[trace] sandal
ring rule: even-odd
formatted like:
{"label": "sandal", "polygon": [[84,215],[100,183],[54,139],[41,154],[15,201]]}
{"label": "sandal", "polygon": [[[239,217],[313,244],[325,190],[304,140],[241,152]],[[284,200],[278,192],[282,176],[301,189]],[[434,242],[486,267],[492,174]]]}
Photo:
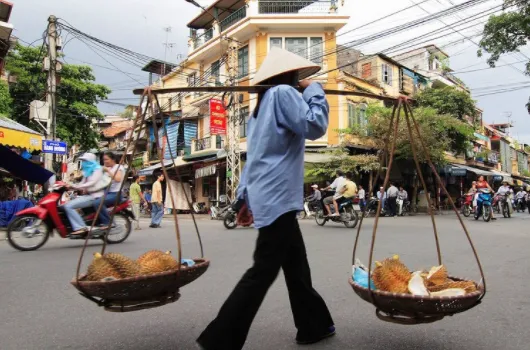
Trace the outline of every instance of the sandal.
{"label": "sandal", "polygon": [[71,232],[70,235],[80,235],[87,232],[89,228],[85,227],[84,228]]}

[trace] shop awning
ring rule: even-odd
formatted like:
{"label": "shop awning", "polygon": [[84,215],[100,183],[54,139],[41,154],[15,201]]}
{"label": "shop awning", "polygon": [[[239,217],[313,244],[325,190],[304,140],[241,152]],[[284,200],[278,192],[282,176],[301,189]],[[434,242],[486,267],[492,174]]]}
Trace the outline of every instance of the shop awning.
{"label": "shop awning", "polygon": [[[151,176],[154,172],[156,170],[161,169],[162,165],[162,163],[157,163],[159,164],[156,164],[138,171],[137,174],[139,176]],[[171,160],[164,160],[164,166],[165,164],[166,168],[170,168],[173,167],[173,164]]]}
{"label": "shop awning", "polygon": [[0,166],[9,172],[14,176],[32,183],[43,184],[49,180],[54,174],[40,166],[20,156],[7,147],[0,145]]}
{"label": "shop awning", "polygon": [[16,147],[25,148],[31,151],[38,150],[42,150],[42,146],[43,136],[33,130],[6,117],[0,116],[0,144],[10,147]]}
{"label": "shop awning", "polygon": [[494,181],[506,181],[510,184],[514,184],[514,181],[510,174],[505,172],[493,170],[492,169]]}
{"label": "shop awning", "polygon": [[332,155],[328,153],[314,153],[306,152],[304,155],[304,163],[313,163],[311,164],[320,163],[325,163],[329,161],[331,159]]}
{"label": "shop awning", "polygon": [[474,173],[479,176],[491,176],[495,175],[493,172],[484,170],[477,168],[459,164],[453,164],[453,167],[464,169],[467,171]]}

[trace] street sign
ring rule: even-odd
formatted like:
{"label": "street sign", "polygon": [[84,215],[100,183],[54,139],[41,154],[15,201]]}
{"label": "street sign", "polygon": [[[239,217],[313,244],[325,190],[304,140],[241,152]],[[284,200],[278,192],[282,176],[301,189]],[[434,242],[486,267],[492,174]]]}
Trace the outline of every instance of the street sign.
{"label": "street sign", "polygon": [[226,112],[222,105],[222,101],[217,99],[211,99],[209,103],[210,107],[210,134],[215,135],[226,135]]}
{"label": "street sign", "polygon": [[460,168],[452,167],[451,170],[450,174],[455,177],[460,176],[466,176],[467,170],[462,168]]}
{"label": "street sign", "polygon": [[43,140],[42,143],[42,152],[45,153],[49,153],[61,155],[66,155],[67,153],[67,143],[65,142],[47,140]]}

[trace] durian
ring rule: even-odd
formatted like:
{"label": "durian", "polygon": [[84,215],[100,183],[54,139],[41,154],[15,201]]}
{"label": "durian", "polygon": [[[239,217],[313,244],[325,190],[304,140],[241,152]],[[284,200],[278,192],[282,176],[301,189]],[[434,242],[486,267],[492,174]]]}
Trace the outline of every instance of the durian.
{"label": "durian", "polygon": [[451,289],[447,289],[440,291],[436,292],[432,292],[431,295],[433,297],[451,297],[462,296],[466,294],[466,292],[464,289],[458,288],[453,288]]}
{"label": "durian", "polygon": [[421,296],[429,296],[429,292],[426,287],[425,284],[423,277],[421,275],[421,271],[418,271],[413,273],[411,278],[409,282],[408,283],[408,290],[412,295]]}
{"label": "durian", "polygon": [[433,292],[437,292],[449,289],[464,289],[467,293],[471,293],[476,291],[477,289],[475,283],[471,281],[452,281],[441,285],[428,287],[429,291]]}
{"label": "durian", "polygon": [[384,291],[396,293],[408,293],[408,283],[412,275],[406,266],[399,260],[399,256],[395,255],[392,258],[386,259],[381,262],[376,262],[376,267],[372,274],[372,279],[377,289]]}
{"label": "durian", "polygon": [[99,281],[111,277],[117,279],[136,276],[140,270],[139,265],[134,261],[120,254],[114,253],[109,253],[102,255],[99,253],[95,253],[93,262],[89,266],[87,270],[87,279],[91,281]]}
{"label": "durian", "polygon": [[446,269],[444,265],[439,265],[441,266],[436,266],[431,268],[425,279],[427,283],[427,286],[436,286],[441,285],[447,283],[448,279],[448,274]]}
{"label": "durian", "polygon": [[178,268],[178,263],[176,259],[170,254],[172,253],[168,251],[168,252],[160,254],[152,254],[150,259],[143,259],[140,266],[140,274],[145,275],[157,273],[174,270]]}
{"label": "durian", "polygon": [[159,250],[152,250],[143,254],[137,259],[137,263],[141,265],[146,261],[150,260],[159,256],[165,254],[165,253]]}

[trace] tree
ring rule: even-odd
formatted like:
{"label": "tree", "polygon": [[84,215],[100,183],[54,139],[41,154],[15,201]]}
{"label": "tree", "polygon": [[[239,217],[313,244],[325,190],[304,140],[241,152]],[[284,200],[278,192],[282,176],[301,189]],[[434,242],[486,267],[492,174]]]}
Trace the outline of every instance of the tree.
{"label": "tree", "polygon": [[475,101],[470,97],[469,93],[460,90],[455,87],[447,86],[440,88],[429,88],[419,93],[416,97],[419,105],[423,107],[430,107],[435,109],[440,114],[445,114],[463,121],[466,116],[470,116],[474,120],[477,115],[477,111],[475,105]]}
{"label": "tree", "polygon": [[[519,52],[519,48],[524,47],[530,40],[530,2],[517,0],[504,0],[504,9],[512,9],[515,11],[505,12],[499,15],[492,15],[488,20],[484,28],[482,40],[480,42],[480,48],[477,54],[479,57],[483,55],[483,50],[490,54],[487,63],[493,68],[502,54],[513,52]],[[530,60],[526,64],[526,74],[530,76]],[[526,105],[530,114],[530,100]]]}
{"label": "tree", "polygon": [[[96,83],[90,66],[64,64],[60,76],[60,82],[57,89],[57,111],[56,116],[57,128],[57,137],[71,145],[75,144],[80,145],[83,150],[97,147],[98,133],[92,126],[96,120],[103,118],[97,107],[97,100],[106,98],[111,91],[108,87]],[[6,69],[13,75],[17,75],[17,82],[11,86],[10,92],[13,99],[13,111],[12,118],[24,124],[29,125],[29,105],[32,100],[44,98],[46,89],[46,74],[43,70],[42,63],[45,53],[41,48],[28,47],[19,44],[9,53],[6,62]]]}
{"label": "tree", "polygon": [[12,104],[12,100],[7,83],[3,81],[0,81],[0,115],[9,116],[11,112]]}
{"label": "tree", "polygon": [[[428,107],[414,108],[414,116],[425,144],[434,164],[445,164],[445,151],[451,151],[457,154],[464,153],[473,139],[474,130],[470,125],[449,115],[440,115],[436,109]],[[370,104],[366,112],[368,120],[366,126],[347,129],[340,131],[364,139],[370,139],[380,149],[385,149],[385,141],[388,132],[392,109],[376,104]],[[411,124],[413,132],[413,140],[410,139],[404,113],[402,112],[396,143],[396,159],[413,159],[412,144],[417,147],[419,162],[424,162],[426,158],[414,128]]]}
{"label": "tree", "polygon": [[377,171],[380,167],[379,157],[375,155],[364,154],[354,155],[349,155],[348,149],[339,149],[332,152],[329,152],[330,158],[328,162],[318,164],[318,166],[311,168],[306,172],[307,175],[313,177],[322,177],[329,178],[333,177],[338,169],[342,170],[345,172],[350,171],[354,173]]}

